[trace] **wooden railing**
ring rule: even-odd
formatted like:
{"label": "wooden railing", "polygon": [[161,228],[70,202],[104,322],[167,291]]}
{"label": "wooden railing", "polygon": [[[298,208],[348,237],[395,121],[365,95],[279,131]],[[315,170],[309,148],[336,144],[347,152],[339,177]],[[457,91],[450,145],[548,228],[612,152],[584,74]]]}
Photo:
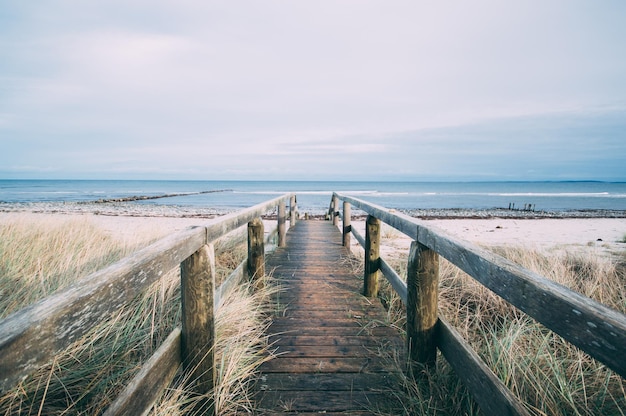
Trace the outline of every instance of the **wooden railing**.
{"label": "wooden railing", "polygon": [[[250,208],[211,220],[206,225],[190,228],[160,240],[135,254],[86,277],[67,289],[46,298],[11,315],[0,322],[0,392],[6,392],[36,370],[52,361],[55,356],[171,270],[180,265],[181,273],[182,328],[176,328],[172,332],[108,409],[105,415],[142,414],[150,408],[162,390],[168,386],[181,364],[195,384],[193,388],[202,395],[213,388],[215,367],[213,353],[214,337],[214,310],[227,288],[240,282],[246,272],[252,278],[263,275],[264,231],[260,216],[278,207],[277,224],[278,246],[284,246],[286,226],[286,202],[290,202],[290,226],[298,219],[295,195],[287,194]],[[248,223],[248,259],[219,286],[215,288],[214,241]]]}
{"label": "wooden railing", "polygon": [[[350,246],[350,234],[354,235],[365,251],[364,294],[371,297],[377,296],[379,270],[386,277],[406,306],[409,371],[415,374],[426,367],[434,366],[437,347],[471,392],[479,406],[488,414],[501,415],[528,415],[525,408],[450,324],[437,313],[439,255],[444,257],[490,290],[610,368],[622,377],[626,378],[626,316],[497,255],[470,243],[458,240],[444,232],[427,225],[422,221],[352,197],[334,193],[330,205],[329,214],[334,224],[339,226],[339,216],[343,217],[344,246]],[[379,255],[381,221],[402,232],[413,240],[409,253],[406,284],[398,275]],[[368,214],[365,239],[351,227],[351,205]],[[343,216],[339,207],[339,201],[343,201]]]}

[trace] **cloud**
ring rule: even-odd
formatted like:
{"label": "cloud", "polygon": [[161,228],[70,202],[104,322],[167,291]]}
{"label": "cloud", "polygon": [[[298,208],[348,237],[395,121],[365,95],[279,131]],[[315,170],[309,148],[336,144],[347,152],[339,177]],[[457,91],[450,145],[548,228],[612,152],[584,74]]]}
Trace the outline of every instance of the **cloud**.
{"label": "cloud", "polygon": [[24,2],[7,5],[0,20],[0,166],[53,166],[66,174],[104,176],[122,171],[188,175],[218,174],[247,175],[331,175],[335,172],[409,177],[495,177],[525,174],[538,178],[553,175],[624,177],[614,160],[623,154],[624,126],[598,107],[626,104],[626,57],[622,52],[626,32],[621,17],[626,10],[624,2],[612,1],[591,7],[570,1],[507,3],[493,1],[438,3],[418,1],[266,2],[241,4],[229,2],[115,0],[108,2],[53,1],[37,6]]}

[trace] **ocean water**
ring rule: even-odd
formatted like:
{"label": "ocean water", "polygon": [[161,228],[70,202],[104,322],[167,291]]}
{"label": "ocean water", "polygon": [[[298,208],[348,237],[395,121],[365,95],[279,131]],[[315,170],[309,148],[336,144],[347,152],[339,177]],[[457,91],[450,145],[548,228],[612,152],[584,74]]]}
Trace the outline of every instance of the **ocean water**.
{"label": "ocean water", "polygon": [[[327,210],[333,190],[390,208],[403,209],[431,209],[454,208],[479,209],[506,208],[513,204],[519,209],[531,203],[535,210],[563,211],[570,210],[626,210],[626,183],[606,182],[366,182],[292,181],[178,181],[108,180],[0,180],[0,203],[59,202],[93,201],[103,199],[126,198],[136,196],[154,196],[174,194],[189,194],[187,195],[132,202],[138,204],[153,204],[191,207],[200,206],[231,210],[250,206],[288,192],[296,192],[301,213]],[[193,194],[206,191],[218,191],[204,194]]]}

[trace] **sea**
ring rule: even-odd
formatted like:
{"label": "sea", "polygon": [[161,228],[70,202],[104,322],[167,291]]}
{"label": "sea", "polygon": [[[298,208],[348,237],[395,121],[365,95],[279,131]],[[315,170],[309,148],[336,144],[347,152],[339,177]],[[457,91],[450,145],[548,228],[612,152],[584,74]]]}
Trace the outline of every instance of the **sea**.
{"label": "sea", "polygon": [[140,197],[160,197],[155,199],[138,200],[129,203],[188,207],[210,207],[219,210],[231,211],[254,205],[288,192],[296,193],[300,212],[324,212],[328,207],[333,191],[359,198],[381,206],[402,210],[425,209],[470,209],[531,208],[538,211],[603,210],[626,210],[626,182],[566,181],[526,182],[385,182],[365,181],[361,182],[345,181],[195,181],[173,180],[0,180],[0,204],[29,203],[71,203]]}

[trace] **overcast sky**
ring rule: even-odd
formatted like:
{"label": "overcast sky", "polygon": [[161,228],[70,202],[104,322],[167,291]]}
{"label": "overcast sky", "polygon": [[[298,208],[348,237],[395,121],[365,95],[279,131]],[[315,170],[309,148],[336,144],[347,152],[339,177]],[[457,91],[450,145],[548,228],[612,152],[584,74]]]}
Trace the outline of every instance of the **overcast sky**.
{"label": "overcast sky", "polygon": [[0,178],[278,179],[487,180],[626,180],[626,0],[423,1],[318,0],[314,1],[104,0],[0,1]]}

